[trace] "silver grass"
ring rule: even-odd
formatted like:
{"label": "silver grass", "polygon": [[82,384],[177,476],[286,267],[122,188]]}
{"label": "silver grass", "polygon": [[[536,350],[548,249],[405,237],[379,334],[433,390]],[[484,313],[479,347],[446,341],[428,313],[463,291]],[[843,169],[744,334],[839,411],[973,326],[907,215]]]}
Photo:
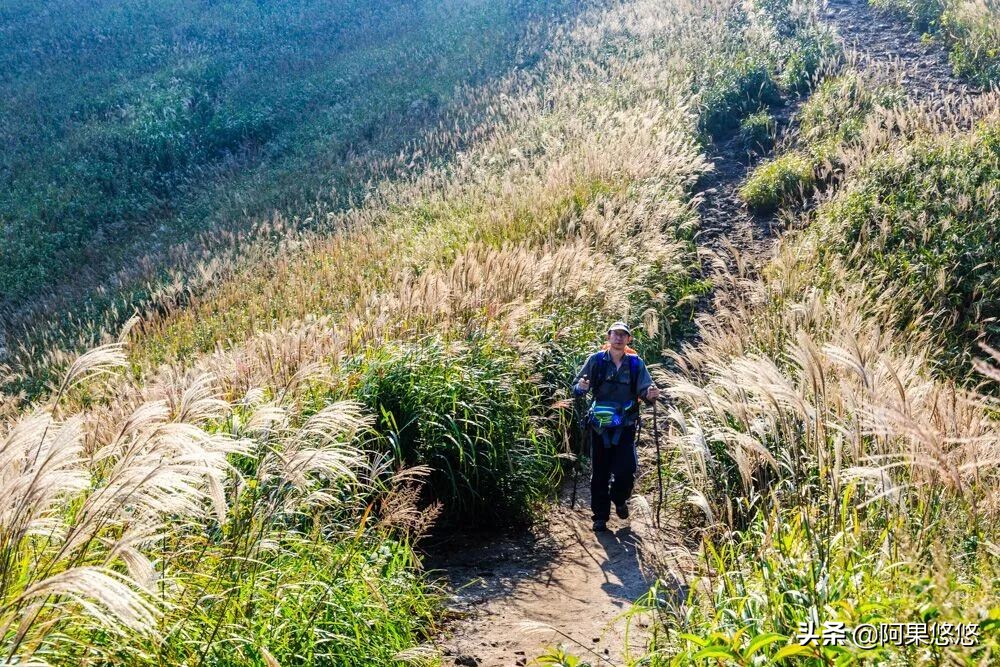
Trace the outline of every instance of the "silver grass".
{"label": "silver grass", "polygon": [[441,650],[432,644],[421,644],[396,653],[393,657],[393,660],[415,665],[434,665],[439,664],[442,654]]}
{"label": "silver grass", "polygon": [[124,634],[126,629],[148,636],[157,636],[156,623],[160,612],[153,603],[131,587],[126,577],[108,569],[90,566],[83,566],[70,569],[47,578],[28,587],[14,602],[19,603],[42,598],[54,598],[64,604],[64,600],[77,604],[93,619],[110,632]]}
{"label": "silver grass", "polygon": [[128,364],[122,343],[113,343],[94,348],[77,357],[71,364],[67,370],[60,385],[54,393],[56,401],[70,389],[90,377],[112,373]]}

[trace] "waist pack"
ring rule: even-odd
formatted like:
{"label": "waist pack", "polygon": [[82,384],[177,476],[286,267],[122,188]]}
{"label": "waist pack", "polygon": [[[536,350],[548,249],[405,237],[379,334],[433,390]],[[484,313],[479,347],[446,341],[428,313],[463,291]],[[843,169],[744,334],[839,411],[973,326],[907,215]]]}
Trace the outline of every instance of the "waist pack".
{"label": "waist pack", "polygon": [[622,426],[629,426],[635,423],[637,416],[632,408],[635,404],[631,401],[625,404],[606,401],[594,401],[588,413],[589,421],[596,432],[601,435],[605,447],[617,445],[621,436]]}
{"label": "waist pack", "polygon": [[594,401],[589,412],[590,421],[596,427],[600,429],[605,429],[618,427],[625,423],[625,414],[628,407],[616,402],[598,401]]}

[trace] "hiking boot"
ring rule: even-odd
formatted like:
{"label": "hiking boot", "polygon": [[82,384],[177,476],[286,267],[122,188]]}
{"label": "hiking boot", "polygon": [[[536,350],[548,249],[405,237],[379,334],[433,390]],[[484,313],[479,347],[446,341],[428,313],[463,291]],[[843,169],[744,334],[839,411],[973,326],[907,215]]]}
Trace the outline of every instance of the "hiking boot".
{"label": "hiking boot", "polygon": [[627,503],[624,503],[620,505],[615,504],[616,512],[617,516],[621,519],[627,519],[629,516],[629,509]]}
{"label": "hiking boot", "polygon": [[602,519],[598,519],[593,521],[593,532],[605,532],[608,530],[607,525],[607,521]]}

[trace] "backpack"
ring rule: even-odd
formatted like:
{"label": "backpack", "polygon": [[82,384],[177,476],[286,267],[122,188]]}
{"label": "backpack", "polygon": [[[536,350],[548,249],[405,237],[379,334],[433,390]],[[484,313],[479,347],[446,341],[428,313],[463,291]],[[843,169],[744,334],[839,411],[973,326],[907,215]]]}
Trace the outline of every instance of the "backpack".
{"label": "backpack", "polygon": [[[594,429],[601,435],[605,447],[617,445],[621,435],[621,431],[618,427],[630,424],[629,417],[633,417],[637,419],[638,415],[629,414],[635,404],[631,401],[623,406],[612,402],[603,402],[596,399],[597,390],[605,379],[607,371],[607,363],[603,354],[595,361],[593,372],[594,379],[591,386],[595,399],[589,411],[589,420]],[[639,369],[639,358],[635,355],[626,355],[629,361],[630,381],[630,393],[633,397],[637,393]]]}
{"label": "backpack", "polygon": [[[602,384],[605,378],[607,369],[607,362],[602,353],[595,362],[593,373],[593,381],[591,384],[591,388],[596,398],[598,387]],[[638,356],[631,354],[626,354],[626,358],[629,360],[630,368],[630,395],[635,396],[638,390],[639,360]]]}

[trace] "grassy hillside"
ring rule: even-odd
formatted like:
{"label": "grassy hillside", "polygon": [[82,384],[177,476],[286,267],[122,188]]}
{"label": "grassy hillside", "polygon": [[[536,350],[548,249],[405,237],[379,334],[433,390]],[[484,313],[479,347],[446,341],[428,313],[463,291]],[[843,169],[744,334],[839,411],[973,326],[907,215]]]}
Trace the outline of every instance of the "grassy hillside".
{"label": "grassy hillside", "polygon": [[[695,216],[686,197],[704,166],[698,142],[716,99],[753,111],[762,103],[760,82],[768,82],[769,99],[796,90],[810,69],[786,67],[796,46],[758,15],[731,6],[617,2],[584,13],[564,28],[536,22],[527,34],[537,62],[458,96],[443,126],[419,135],[407,159],[462,150],[453,160],[416,161],[413,176],[377,182],[360,205],[330,215],[325,230],[303,230],[280,219],[263,227],[280,244],[250,244],[215,259],[216,277],[122,333],[128,348],[113,344],[76,359],[62,352],[36,357],[38,377],[54,381],[26,406],[9,393],[4,399],[4,450],[19,464],[4,468],[4,486],[32,511],[3,522],[3,653],[6,659],[143,664],[384,664],[434,630],[434,596],[420,576],[410,544],[438,510],[446,521],[507,524],[533,520],[559,479],[570,427],[565,381],[607,320],[623,316],[645,323],[638,343],[647,353],[659,349],[689,322],[693,302],[704,290],[691,240]],[[719,52],[747,64],[737,76],[717,71]]]}
{"label": "grassy hillside", "polygon": [[[998,490],[995,353],[978,345],[996,344],[995,279],[998,264],[995,231],[998,96],[915,105],[871,68],[864,74],[847,68],[823,82],[798,114],[798,133],[779,155],[750,174],[742,192],[751,203],[778,206],[799,222],[758,276],[720,275],[716,313],[701,323],[702,344],[683,348],[684,371],[665,378],[675,399],[673,488],[689,488],[699,516],[686,515],[705,537],[698,577],[682,617],[670,615],[652,653],[654,664],[756,664],[762,655],[777,655],[799,664],[990,664],[998,652],[1000,552],[996,550]],[[945,627],[977,622],[977,640],[963,644],[957,640],[799,645],[795,637],[811,621],[818,626],[919,622]],[[803,162],[805,178],[776,179],[793,160]],[[802,213],[799,194],[820,199],[817,207]]]}
{"label": "grassy hillside", "polygon": [[[121,281],[141,299],[144,281],[158,283],[167,268],[180,268],[197,247],[228,245],[220,230],[243,231],[275,211],[313,226],[361,191],[367,179],[380,178],[420,128],[432,126],[458,86],[480,82],[531,63],[539,54],[523,48],[525,31],[568,8],[570,3],[488,2],[381,2],[377,0],[200,3],[187,0],[106,2],[63,0],[55,3],[11,2],[0,9],[0,116],[0,309],[13,324],[45,304],[54,289],[63,295],[43,317],[63,309],[85,312],[82,301],[95,299],[95,290]],[[170,250],[183,241],[192,247]]]}
{"label": "grassy hillside", "polygon": [[[574,439],[567,381],[610,319],[640,322],[636,346],[651,359],[691,328],[694,304],[710,288],[695,247],[698,222],[692,195],[707,166],[703,151],[736,131],[759,140],[775,107],[811,91],[810,79],[838,56],[811,3],[614,0],[577,8],[579,15],[548,21],[560,6],[408,5],[377,24],[397,32],[374,41],[367,19],[343,24],[342,43],[356,46],[328,57],[343,81],[353,71],[358,116],[314,145],[308,138],[313,112],[292,111],[284,95],[336,104],[324,87],[306,94],[284,62],[227,74],[235,90],[253,91],[258,75],[288,82],[262,94],[288,123],[276,123],[264,141],[213,154],[211,118],[177,131],[186,157],[231,166],[199,173],[192,162],[155,181],[180,193],[189,177],[208,218],[182,218],[178,228],[227,215],[233,201],[273,202],[287,214],[253,220],[254,234],[173,250],[179,272],[144,295],[152,305],[122,328],[129,286],[107,284],[107,307],[87,305],[13,350],[22,374],[0,400],[0,655],[5,662],[54,664],[367,665],[434,660],[426,641],[438,630],[440,595],[426,581],[412,547],[431,524],[521,526],[540,517],[562,475]],[[675,483],[678,513],[699,538],[703,580],[679,610],[655,604],[660,623],[645,661],[654,664],[778,662],[794,653],[804,665],[838,660],[987,662],[996,650],[996,400],[962,390],[945,368],[962,367],[980,334],[991,335],[995,97],[957,113],[909,105],[899,92],[848,70],[826,80],[799,113],[800,136],[789,146],[797,162],[784,170],[779,156],[743,188],[750,201],[764,191],[768,205],[794,211],[798,192],[822,189],[824,198],[759,276],[719,274],[714,316],[699,321],[699,345],[683,348],[684,370],[662,378],[676,401],[669,438],[677,455],[666,471]],[[853,652],[797,647],[791,637],[800,620],[983,623],[983,642],[978,646]],[[438,53],[407,48],[428,39],[467,55],[482,35],[497,49],[473,69],[480,82],[441,98],[432,123],[421,124],[431,85],[407,68],[364,68],[382,61],[371,50],[392,43],[416,66]],[[303,27],[301,68],[311,71],[330,44],[305,28],[316,16],[307,4],[176,10],[164,21],[191,21],[179,35],[236,19],[226,12],[251,12],[251,26]],[[362,158],[324,161],[324,150],[374,122],[379,149]],[[336,197],[313,204],[285,184],[348,183],[358,196],[338,206]],[[104,112],[88,132],[126,133],[136,117]],[[47,24],[31,5],[4,17],[41,31]],[[242,42],[210,31],[222,63]],[[451,84],[467,74],[462,57],[441,63]],[[143,149],[127,159],[143,160],[162,144],[108,144]],[[265,107],[236,95],[226,113]],[[80,356],[72,352],[90,338],[109,343]],[[119,8],[104,18],[117,26],[133,22]],[[680,503],[691,498],[705,516],[696,519]],[[252,35],[241,58],[259,57]]]}

